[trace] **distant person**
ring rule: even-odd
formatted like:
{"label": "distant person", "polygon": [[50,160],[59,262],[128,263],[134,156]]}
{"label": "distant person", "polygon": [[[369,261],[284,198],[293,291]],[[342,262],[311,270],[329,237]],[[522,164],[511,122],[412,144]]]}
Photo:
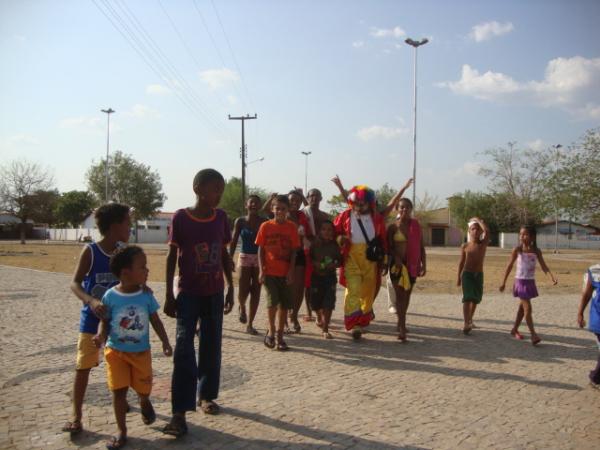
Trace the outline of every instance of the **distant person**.
{"label": "distant person", "polygon": [[[394,305],[397,312],[397,319],[398,339],[403,342],[407,339],[406,317],[412,292],[418,277],[423,277],[426,273],[426,254],[419,222],[411,216],[413,208],[412,202],[406,198],[402,198],[399,202],[397,208],[398,213],[395,222],[388,226],[387,234],[389,254],[388,286],[392,286],[393,291]],[[388,298],[390,293],[388,288]]]}
{"label": "distant person", "polygon": [[[238,259],[239,277],[239,289],[238,293],[239,305],[239,321],[243,324],[247,324],[246,329],[246,333],[257,336],[258,332],[253,325],[259,303],[261,290],[261,286],[259,279],[258,247],[255,243],[257,233],[260,226],[266,219],[260,216],[259,212],[261,208],[261,199],[256,195],[250,195],[246,203],[246,208],[247,212],[246,216],[236,219],[234,226],[233,238],[228,250],[232,259],[233,257],[240,237],[242,242],[241,249]],[[249,294],[250,296],[250,304],[249,311],[247,311],[246,304]]]}
{"label": "distant person", "polygon": [[473,320],[474,314],[478,304],[482,301],[484,281],[483,266],[486,253],[490,240],[489,234],[489,229],[482,219],[475,217],[468,221],[468,242],[461,246],[461,256],[458,269],[458,273],[457,286],[462,286],[463,296],[462,300],[463,306],[463,315],[464,319],[463,332],[466,336],[470,333],[474,327]]}
{"label": "distant person", "polygon": [[336,298],[337,279],[336,270],[341,264],[342,258],[339,246],[335,240],[335,230],[332,222],[328,220],[322,220],[320,224],[318,236],[311,245],[310,250],[310,257],[312,269],[310,288],[310,298],[312,309],[316,311],[321,320],[321,325],[323,337],[327,339],[332,338],[329,328],[332,312],[335,308]]}
{"label": "distant person", "polygon": [[261,225],[255,242],[258,246],[260,282],[266,287],[267,296],[268,330],[264,339],[264,345],[269,348],[284,351],[290,349],[283,337],[286,318],[288,310],[293,308],[293,299],[292,286],[294,279],[297,251],[300,247],[300,241],[296,224],[288,219],[289,200],[288,196],[279,195],[271,202],[274,219],[265,222]]}
{"label": "distant person", "polygon": [[588,330],[595,334],[599,350],[598,359],[595,369],[590,372],[589,375],[591,386],[600,390],[600,264],[590,266],[584,279],[585,283],[578,311],[577,321],[580,328],[585,327],[584,312],[591,299],[589,315],[589,321]]}
{"label": "distant person", "polygon": [[340,283],[346,287],[344,302],[344,320],[346,330],[351,332],[352,338],[357,341],[361,339],[364,330],[374,317],[373,304],[381,282],[381,275],[385,269],[384,259],[386,252],[386,230],[384,217],[376,211],[376,200],[374,191],[364,185],[352,187],[347,198],[349,207],[335,218],[334,222],[335,230],[342,248],[343,261],[340,276]]}
{"label": "distant person", "polygon": [[510,259],[506,269],[503,281],[499,289],[502,293],[505,289],[506,281],[516,260],[516,273],[513,288],[513,296],[521,301],[520,302],[514,325],[511,331],[511,335],[517,339],[523,339],[523,337],[519,332],[519,327],[523,319],[525,319],[531,335],[531,339],[533,346],[538,344],[542,341],[535,331],[532,315],[532,310],[531,299],[538,297],[538,291],[535,282],[535,271],[536,263],[538,261],[544,273],[549,275],[555,286],[557,281],[544,261],[541,250],[536,245],[536,231],[534,227],[530,226],[521,226],[519,233],[519,238],[520,244],[513,249]]}
{"label": "distant person", "polygon": [[79,258],[70,286],[71,290],[81,301],[83,305],[80,314],[76,369],[73,387],[72,400],[73,409],[72,419],[63,426],[62,431],[68,432],[73,435],[82,432],[82,407],[88,383],[90,370],[99,364],[99,351],[92,339],[97,333],[100,319],[105,318],[106,308],[101,301],[102,297],[106,291],[117,284],[119,280],[111,273],[109,265],[110,257],[115,250],[126,244],[129,238],[131,222],[129,206],[117,203],[111,203],[100,206],[94,213],[95,221],[102,239],[84,246]]}
{"label": "distant person", "polygon": [[[229,222],[225,211],[217,208],[224,190],[225,182],[223,176],[215,169],[203,169],[197,173],[193,181],[193,189],[196,196],[195,206],[177,210],[173,215],[166,267],[166,301],[163,309],[167,316],[177,318],[176,341],[173,360],[174,368],[172,376],[171,399],[173,416],[162,432],[178,437],[187,433],[186,412],[196,410],[196,395],[198,405],[205,414],[219,414],[220,408],[216,401],[219,391],[221,363],[223,314],[231,311],[234,303],[231,259],[227,247],[231,240]],[[198,363],[195,356],[194,342],[198,322],[200,322]],[[174,298],[173,283],[176,267],[178,267],[178,296]],[[228,287],[225,295],[224,276]]]}
{"label": "distant person", "polygon": [[108,385],[113,397],[113,407],[118,430],[118,434],[110,439],[106,445],[108,450],[123,448],[127,442],[126,414],[128,410],[127,397],[128,387],[134,388],[139,397],[142,422],[148,426],[156,420],[156,414],[149,398],[151,392],[153,375],[149,333],[150,323],[162,342],[162,349],[165,356],[172,356],[172,350],[168,337],[158,313],[160,306],[152,294],[143,288],[146,284],[148,275],[147,260],[143,250],[137,246],[129,246],[121,249],[110,258],[110,270],[121,282],[104,293],[102,302],[106,309],[105,319],[101,322],[98,334],[93,338],[97,348],[106,343],[104,352]]}

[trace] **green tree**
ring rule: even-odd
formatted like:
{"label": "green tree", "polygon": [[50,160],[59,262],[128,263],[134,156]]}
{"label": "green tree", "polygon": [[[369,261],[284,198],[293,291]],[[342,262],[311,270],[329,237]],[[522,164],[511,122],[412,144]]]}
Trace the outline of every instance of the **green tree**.
{"label": "green tree", "polygon": [[[234,220],[237,218],[246,214],[245,206],[242,201],[242,185],[241,178],[237,177],[232,177],[226,181],[225,187],[219,206],[222,209],[226,212],[230,220]],[[268,194],[265,189],[258,187],[252,187],[246,186],[246,191],[247,195],[258,195],[261,199],[262,203],[267,200]]]}
{"label": "green tree", "polygon": [[48,169],[46,169],[37,163],[29,161],[25,159],[21,159],[11,161],[4,165],[0,166],[0,208],[20,218],[20,234],[21,244],[25,244],[26,224],[27,220],[31,219],[35,213],[36,201],[35,193],[50,190],[54,182],[53,177]]}
{"label": "green tree", "polygon": [[55,211],[56,205],[60,197],[59,191],[55,189],[51,190],[38,190],[28,197],[27,201],[31,212],[30,218],[36,223],[43,223],[53,225],[57,222]]}
{"label": "green tree", "polygon": [[[109,184],[108,191],[110,200],[126,204],[134,208],[137,237],[137,221],[153,217],[163,205],[166,197],[162,190],[162,186],[158,172],[152,171],[150,167],[136,161],[129,155],[116,151],[109,162]],[[89,190],[93,193],[98,200],[103,201],[105,197],[105,174],[106,160],[101,160],[98,164],[93,164],[88,170],[86,176]]]}
{"label": "green tree", "polygon": [[55,208],[55,212],[58,223],[70,226],[74,228],[78,227],[93,210],[96,203],[96,201],[92,193],[85,191],[70,191],[62,194],[58,200]]}

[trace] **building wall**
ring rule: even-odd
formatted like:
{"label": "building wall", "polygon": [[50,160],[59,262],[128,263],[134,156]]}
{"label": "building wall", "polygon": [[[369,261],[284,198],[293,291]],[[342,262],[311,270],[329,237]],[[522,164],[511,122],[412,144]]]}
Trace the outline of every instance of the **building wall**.
{"label": "building wall", "polygon": [[[600,249],[600,235],[586,235],[572,236],[572,239],[568,239],[568,237],[563,235],[558,235],[558,249]],[[555,243],[556,243],[554,234],[537,234],[536,245],[543,250],[550,250],[555,248]],[[518,233],[500,233],[500,247],[506,249],[511,249],[518,245],[519,242]]]}

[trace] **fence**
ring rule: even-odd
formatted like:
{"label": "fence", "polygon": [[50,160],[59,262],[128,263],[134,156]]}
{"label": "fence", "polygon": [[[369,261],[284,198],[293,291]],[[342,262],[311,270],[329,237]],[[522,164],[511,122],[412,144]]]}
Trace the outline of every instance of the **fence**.
{"label": "fence", "polygon": [[[559,235],[558,238],[557,249],[587,249],[600,250],[600,235],[572,235],[571,239],[564,235]],[[556,242],[555,236],[551,234],[538,234],[536,238],[536,243],[537,247],[543,250],[546,249],[554,249]],[[512,248],[518,245],[519,241],[519,237],[518,233],[500,233],[500,237],[499,244],[501,248]]]}

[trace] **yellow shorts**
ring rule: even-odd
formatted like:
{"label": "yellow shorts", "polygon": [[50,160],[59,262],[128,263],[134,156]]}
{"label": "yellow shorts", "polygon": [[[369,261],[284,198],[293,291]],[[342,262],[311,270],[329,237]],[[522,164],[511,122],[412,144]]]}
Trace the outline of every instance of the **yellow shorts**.
{"label": "yellow shorts", "polygon": [[112,391],[128,387],[133,388],[138,394],[145,395],[149,395],[152,388],[152,374],[151,351],[147,350],[142,352],[124,352],[107,347],[105,347],[104,354],[107,372],[107,380],[109,388]]}
{"label": "yellow shorts", "polygon": [[99,350],[91,339],[96,335],[92,333],[79,333],[78,339],[76,369],[79,370],[86,370],[99,365]]}

